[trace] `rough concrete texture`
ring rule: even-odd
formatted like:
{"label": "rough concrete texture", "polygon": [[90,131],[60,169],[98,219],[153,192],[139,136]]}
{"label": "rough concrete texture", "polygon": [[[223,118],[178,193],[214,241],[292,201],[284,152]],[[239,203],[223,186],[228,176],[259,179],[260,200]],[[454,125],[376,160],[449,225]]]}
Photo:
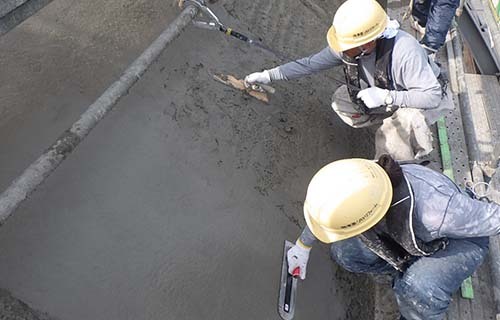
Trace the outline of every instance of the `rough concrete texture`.
{"label": "rough concrete texture", "polygon": [[[0,230],[0,286],[34,308],[61,319],[277,319],[277,298],[283,240],[296,238],[304,224],[301,207],[308,181],[321,166],[338,158],[372,155],[372,144],[367,131],[352,129],[342,124],[329,107],[333,84],[318,76],[276,85],[277,92],[268,106],[212,80],[213,71],[241,75],[275,65],[274,56],[218,33],[190,28],[164,54],[118,106]],[[57,0],[0,40],[2,50],[0,98],[2,102],[0,134],[0,185],[2,189],[49,145],[91,103],[179,12],[170,2],[117,0],[107,1],[104,8],[94,2]],[[326,1],[243,1],[219,1],[213,8],[223,21],[237,29],[257,35],[273,47],[297,57],[326,46],[324,35],[338,2]],[[342,271],[330,261],[326,246],[319,245],[313,250],[306,281],[300,283],[296,319],[372,319],[373,295],[369,279]]]}
{"label": "rough concrete texture", "polygon": [[5,0],[1,3],[0,4],[0,18],[3,17],[15,9],[28,1],[29,0]]}
{"label": "rough concrete texture", "polygon": [[0,36],[2,36],[33,15],[41,9],[50,3],[53,0],[4,0],[2,4],[0,4]]}
{"label": "rough concrete texture", "polygon": [[0,289],[0,319],[3,320],[54,320],[54,319],[43,313],[32,309],[27,305],[23,302],[19,300],[14,297],[7,291],[3,289]]}

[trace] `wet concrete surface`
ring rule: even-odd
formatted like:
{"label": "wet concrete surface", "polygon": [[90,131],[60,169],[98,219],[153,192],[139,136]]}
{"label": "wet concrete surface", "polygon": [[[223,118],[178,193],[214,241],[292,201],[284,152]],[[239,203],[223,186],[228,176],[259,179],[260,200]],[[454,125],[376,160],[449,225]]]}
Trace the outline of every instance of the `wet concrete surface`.
{"label": "wet concrete surface", "polygon": [[[283,239],[295,239],[304,225],[302,205],[308,181],[321,166],[338,158],[372,155],[370,133],[345,127],[328,106],[334,85],[319,76],[276,85],[277,91],[268,106],[212,80],[214,71],[241,75],[274,65],[278,61],[274,56],[218,33],[190,27],[161,57],[112,112],[0,230],[0,286],[34,308],[61,319],[278,319],[276,308]],[[169,2],[112,0],[105,9],[87,3],[57,0],[0,40],[3,52],[0,96],[5,105],[13,106],[1,109],[0,182],[2,189],[47,147],[119,74],[179,12]],[[212,6],[222,20],[244,32],[250,32],[289,55],[300,56],[326,46],[324,35],[330,21],[323,18],[337,6],[328,1],[227,1]],[[313,251],[306,280],[299,285],[296,319],[371,319],[372,297],[369,279],[343,272],[329,260],[327,246],[318,245]]]}
{"label": "wet concrete surface", "polygon": [[3,17],[18,7],[27,2],[27,0],[5,0],[1,3],[0,4],[0,18]]}
{"label": "wet concrete surface", "polygon": [[14,297],[6,290],[0,288],[0,319],[5,320],[55,320],[55,319],[44,313],[33,309],[22,301]]}

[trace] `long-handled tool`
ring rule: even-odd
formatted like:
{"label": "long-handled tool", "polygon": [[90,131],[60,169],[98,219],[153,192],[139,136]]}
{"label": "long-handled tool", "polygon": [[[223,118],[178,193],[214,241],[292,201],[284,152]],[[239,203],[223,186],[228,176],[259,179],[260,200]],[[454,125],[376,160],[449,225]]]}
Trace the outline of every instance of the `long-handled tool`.
{"label": "long-handled tool", "polygon": [[231,28],[224,25],[211,9],[206,5],[204,0],[186,0],[185,2],[191,3],[195,5],[207,16],[210,21],[193,21],[193,25],[197,27],[210,30],[214,30],[222,32],[227,35],[232,36],[240,40],[263,49],[271,53],[277,57],[282,60],[291,60],[279,52],[278,52],[264,45],[261,41],[255,40],[248,36],[236,31]]}
{"label": "long-handled tool", "polygon": [[[232,36],[251,45],[258,47],[272,54],[278,58],[283,61],[290,61],[306,67],[308,67],[295,59],[293,59],[286,55],[281,52],[272,49],[261,42],[239,32],[238,32],[231,28],[224,25],[211,9],[207,6],[203,0],[186,0],[185,2],[193,3],[207,16],[210,21],[192,21],[193,25],[199,28],[210,30],[220,31],[227,35]],[[342,80],[332,77],[327,77],[339,83],[347,86],[351,89],[359,90],[360,89],[349,84]]]}
{"label": "long-handled tool", "polygon": [[290,242],[285,240],[283,257],[282,264],[280,287],[279,293],[278,306],[278,312],[281,318],[285,320],[290,320],[293,318],[295,311],[295,306],[297,286],[297,279],[300,274],[300,268],[295,268],[291,275],[288,271],[287,252],[294,244]]}
{"label": "long-handled tool", "polygon": [[[220,31],[227,35],[232,36],[251,45],[258,47],[272,54],[278,58],[283,61],[288,61],[296,63],[304,67],[308,67],[301,62],[271,48],[262,43],[261,41],[253,39],[248,36],[236,31],[233,29],[224,25],[211,9],[205,4],[203,0],[187,0],[184,2],[189,2],[194,4],[207,16],[210,21],[192,21],[193,25],[199,28],[210,30]],[[340,79],[333,77],[327,77],[333,80],[340,84],[348,86],[349,89],[360,90],[355,86],[351,85]]]}
{"label": "long-handled tool", "polygon": [[[231,28],[224,25],[211,9],[206,5],[204,0],[186,0],[183,2],[188,2],[198,6],[201,11],[207,16],[210,21],[193,21],[193,25],[200,28],[219,31],[227,35],[232,36],[251,45],[258,47],[272,54],[281,60],[296,63],[303,67],[308,67],[296,59],[292,59],[281,52],[276,51],[265,45],[261,41],[255,40],[248,36],[236,31]],[[355,103],[361,106],[363,112],[367,114],[384,114],[393,112],[395,110],[386,110],[386,106],[383,106],[375,108],[368,108],[360,99]],[[350,90],[359,91],[359,88],[345,81],[332,76],[327,76],[327,78],[336,82],[341,85],[347,86]],[[257,84],[261,87],[264,88],[264,84]]]}

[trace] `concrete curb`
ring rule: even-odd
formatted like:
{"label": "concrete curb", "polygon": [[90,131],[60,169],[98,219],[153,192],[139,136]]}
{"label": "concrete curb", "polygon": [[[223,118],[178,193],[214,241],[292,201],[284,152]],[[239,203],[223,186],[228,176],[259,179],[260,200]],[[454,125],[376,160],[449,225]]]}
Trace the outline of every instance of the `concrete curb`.
{"label": "concrete curb", "polygon": [[28,0],[23,3],[17,6],[12,1],[4,3],[0,9],[5,9],[1,12],[0,23],[0,36],[5,34],[28,18],[36,13],[54,0]]}
{"label": "concrete curb", "polygon": [[184,29],[198,13],[198,7],[189,4],[180,14],[160,35],[125,71],[119,79],[114,83],[81,115],[79,120],[67,130],[34,162],[17,178],[10,185],[0,196],[0,226],[29,195],[43,182],[76,147],[118,102],[120,98],[126,95],[131,87],[135,84],[168,45],[181,34]]}

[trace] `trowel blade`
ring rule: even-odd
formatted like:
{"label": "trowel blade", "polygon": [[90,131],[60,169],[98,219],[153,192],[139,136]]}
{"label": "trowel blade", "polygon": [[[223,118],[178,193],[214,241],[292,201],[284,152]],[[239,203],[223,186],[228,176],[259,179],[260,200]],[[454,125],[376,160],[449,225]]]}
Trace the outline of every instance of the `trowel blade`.
{"label": "trowel blade", "polygon": [[280,289],[279,293],[278,310],[280,317],[285,320],[290,320],[293,318],[295,310],[296,293],[297,287],[297,279],[288,273],[287,253],[290,248],[294,245],[293,243],[285,240],[281,274]]}

